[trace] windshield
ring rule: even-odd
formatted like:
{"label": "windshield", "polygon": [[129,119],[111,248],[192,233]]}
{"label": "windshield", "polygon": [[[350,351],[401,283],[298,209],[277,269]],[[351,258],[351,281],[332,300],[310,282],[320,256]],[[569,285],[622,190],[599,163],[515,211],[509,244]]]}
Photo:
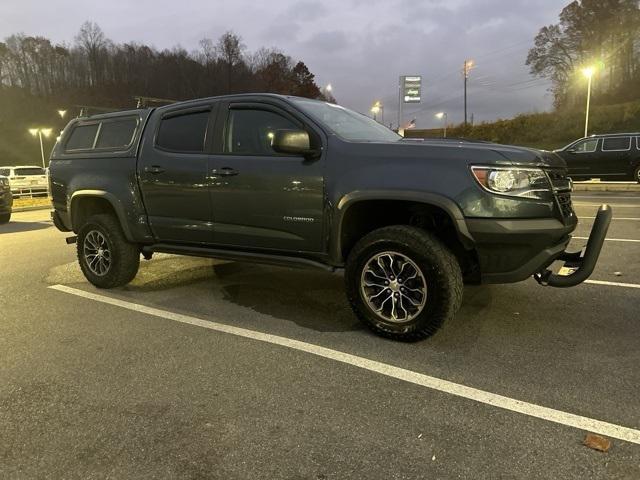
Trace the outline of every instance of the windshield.
{"label": "windshield", "polygon": [[382,142],[397,141],[403,138],[374,120],[366,116],[337,105],[319,101],[300,99],[293,99],[297,106],[311,117],[321,123],[343,139],[351,141]]}

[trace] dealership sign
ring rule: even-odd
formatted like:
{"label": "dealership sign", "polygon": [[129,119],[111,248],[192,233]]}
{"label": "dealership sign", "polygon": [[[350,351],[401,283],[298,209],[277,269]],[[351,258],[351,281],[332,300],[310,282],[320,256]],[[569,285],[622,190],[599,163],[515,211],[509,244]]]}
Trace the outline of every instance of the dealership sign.
{"label": "dealership sign", "polygon": [[403,100],[404,103],[421,103],[421,76],[402,76],[401,79],[402,90]]}

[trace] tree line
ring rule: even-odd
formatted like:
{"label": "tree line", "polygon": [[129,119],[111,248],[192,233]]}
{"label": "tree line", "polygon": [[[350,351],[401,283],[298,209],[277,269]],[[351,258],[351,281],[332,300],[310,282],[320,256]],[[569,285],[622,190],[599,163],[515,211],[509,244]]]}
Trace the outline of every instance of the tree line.
{"label": "tree line", "polygon": [[640,98],[640,2],[636,0],[574,0],[561,11],[558,23],[542,27],[534,40],[534,46],[530,49],[526,62],[532,74],[552,80],[556,107],[571,106],[584,99],[584,80],[580,70],[586,67],[595,67],[593,82],[595,103],[612,103],[628,101]]}
{"label": "tree line", "polygon": [[48,38],[13,34],[0,43],[0,87],[20,89],[36,96],[66,99],[70,101],[99,103],[106,106],[130,106],[134,95],[178,100],[224,94],[258,91],[287,94],[331,100],[330,93],[322,91],[315,82],[314,76],[302,61],[294,62],[291,57],[276,49],[262,48],[255,52],[248,52],[240,37],[232,32],[226,32],[216,40],[208,38],[201,40],[198,50],[190,52],[180,47],[160,50],[138,43],[115,43],[107,38],[101,28],[94,22],[84,22],[72,44],[53,44]]}

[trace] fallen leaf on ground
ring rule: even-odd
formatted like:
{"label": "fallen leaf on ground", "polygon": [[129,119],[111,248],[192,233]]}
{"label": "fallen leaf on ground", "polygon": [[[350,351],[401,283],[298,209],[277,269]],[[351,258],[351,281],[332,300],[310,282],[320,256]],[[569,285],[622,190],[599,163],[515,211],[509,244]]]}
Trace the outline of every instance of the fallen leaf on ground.
{"label": "fallen leaf on ground", "polygon": [[611,445],[611,441],[608,439],[599,435],[588,433],[583,441],[584,445],[597,451],[606,452],[610,449]]}

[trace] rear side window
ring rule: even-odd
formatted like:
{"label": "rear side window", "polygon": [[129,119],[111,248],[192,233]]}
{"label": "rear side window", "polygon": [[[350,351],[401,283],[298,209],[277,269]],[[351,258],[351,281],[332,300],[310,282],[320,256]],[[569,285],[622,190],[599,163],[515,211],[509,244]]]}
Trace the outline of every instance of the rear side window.
{"label": "rear side window", "polygon": [[85,125],[79,125],[74,128],[66,144],[66,151],[79,150],[92,149],[98,129],[98,123]]}
{"label": "rear side window", "polygon": [[34,167],[32,168],[16,168],[14,171],[16,176],[42,175],[44,175],[45,174],[44,169],[38,167]]}
{"label": "rear side window", "polygon": [[206,110],[175,115],[162,119],[156,141],[156,146],[166,150],[190,153],[203,153],[205,149],[206,133],[210,114],[210,110]]}
{"label": "rear side window", "polygon": [[127,118],[121,120],[105,122],[102,123],[95,148],[104,149],[104,148],[115,149],[120,149],[128,147],[131,143],[133,139],[137,125],[137,118]]}
{"label": "rear side window", "polygon": [[620,151],[629,150],[631,146],[631,137],[612,137],[610,138],[605,138],[603,142],[602,151]]}

